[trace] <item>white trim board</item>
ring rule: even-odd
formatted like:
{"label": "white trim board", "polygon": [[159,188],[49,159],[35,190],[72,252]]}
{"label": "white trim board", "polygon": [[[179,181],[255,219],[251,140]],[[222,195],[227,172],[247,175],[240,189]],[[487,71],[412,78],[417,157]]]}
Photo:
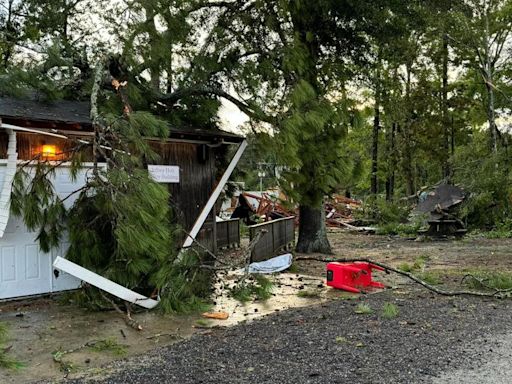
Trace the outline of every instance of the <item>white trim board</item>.
{"label": "white trim board", "polygon": [[153,309],[160,302],[137,293],[122,286],[74,263],[59,256],[58,255],[53,263],[53,267],[74,276],[79,279],[120,298],[148,309]]}

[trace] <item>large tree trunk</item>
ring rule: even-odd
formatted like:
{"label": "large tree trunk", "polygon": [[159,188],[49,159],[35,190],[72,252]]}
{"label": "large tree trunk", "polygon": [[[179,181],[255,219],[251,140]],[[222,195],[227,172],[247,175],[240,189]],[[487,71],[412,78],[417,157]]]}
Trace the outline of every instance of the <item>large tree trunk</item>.
{"label": "large tree trunk", "polygon": [[492,153],[496,154],[498,150],[498,140],[495,112],[495,101],[493,77],[494,69],[491,56],[490,49],[491,44],[490,40],[489,23],[488,16],[486,13],[485,18],[485,58],[485,67],[483,75],[487,92],[487,113],[490,136]]}
{"label": "large tree trunk", "polygon": [[372,136],[372,158],[371,181],[371,189],[370,191],[372,195],[377,195],[378,191],[378,144],[379,140],[380,120],[380,74],[378,70],[377,71],[375,82],[375,93],[374,116],[374,120]]}
{"label": "large tree trunk", "polygon": [[446,34],[443,34],[442,51],[442,113],[443,135],[443,176],[448,182],[451,175],[451,169],[449,159],[450,127],[448,115],[448,61],[449,57],[448,42],[448,38]]}
{"label": "large tree trunk", "polygon": [[392,123],[392,127],[388,135],[388,173],[386,183],[386,201],[391,201],[394,196],[395,172],[396,163],[395,148],[395,141],[396,123]]}
{"label": "large tree trunk", "polygon": [[313,208],[301,205],[299,208],[300,218],[298,244],[297,242],[296,251],[300,253],[319,253],[330,254],[332,253],[330,245],[327,237],[325,221],[325,211],[321,208]]}
{"label": "large tree trunk", "polygon": [[410,94],[411,96],[411,72],[412,64],[409,62],[406,66],[407,75],[406,86],[407,116],[406,121],[402,129],[402,135],[404,142],[403,166],[406,183],[406,194],[409,196],[415,193],[415,184],[413,166],[412,143],[412,109]]}

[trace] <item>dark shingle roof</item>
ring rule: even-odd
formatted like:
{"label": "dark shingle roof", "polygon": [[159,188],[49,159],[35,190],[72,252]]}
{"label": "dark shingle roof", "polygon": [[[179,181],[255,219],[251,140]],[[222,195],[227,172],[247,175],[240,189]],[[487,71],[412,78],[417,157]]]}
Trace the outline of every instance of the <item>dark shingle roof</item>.
{"label": "dark shingle roof", "polygon": [[84,102],[61,100],[54,102],[47,102],[24,99],[19,99],[7,97],[0,97],[0,116],[38,121],[51,121],[67,123],[90,124],[90,113],[89,102]]}
{"label": "dark shingle roof", "polygon": [[[27,99],[19,99],[8,97],[0,97],[0,118],[15,120],[26,120],[32,122],[55,122],[67,124],[79,124],[86,128],[91,126],[90,111],[90,103],[88,102],[61,100],[53,102],[46,102]],[[212,140],[221,138],[234,142],[241,142],[244,137],[217,129],[200,129],[189,127],[170,127],[170,136],[174,138]]]}

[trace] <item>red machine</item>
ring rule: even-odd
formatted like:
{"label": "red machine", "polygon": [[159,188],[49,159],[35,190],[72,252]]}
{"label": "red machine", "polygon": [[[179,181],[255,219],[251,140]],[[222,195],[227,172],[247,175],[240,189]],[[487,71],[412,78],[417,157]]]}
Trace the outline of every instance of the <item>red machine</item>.
{"label": "red machine", "polygon": [[366,287],[381,288],[386,288],[383,284],[378,282],[372,281],[372,269],[384,271],[384,269],[378,266],[366,262],[348,263],[331,262],[327,264],[327,285],[339,289],[360,294],[362,288]]}

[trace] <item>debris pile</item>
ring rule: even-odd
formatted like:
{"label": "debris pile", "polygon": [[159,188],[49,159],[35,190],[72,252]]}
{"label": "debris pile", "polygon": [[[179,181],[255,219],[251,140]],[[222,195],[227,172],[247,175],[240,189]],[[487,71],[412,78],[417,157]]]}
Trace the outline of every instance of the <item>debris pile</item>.
{"label": "debris pile", "polygon": [[419,202],[414,212],[416,214],[426,215],[426,221],[428,225],[428,229],[420,231],[420,234],[436,237],[455,236],[463,236],[467,231],[463,222],[457,216],[458,208],[465,199],[465,192],[459,187],[452,185],[443,184],[438,186],[431,192],[422,192],[419,197]]}
{"label": "debris pile", "polygon": [[[250,192],[242,192],[239,196],[238,201],[238,205],[234,210],[231,218],[240,218],[245,220],[248,225],[256,224],[256,219],[267,221],[286,217],[295,216],[297,225],[299,220],[299,215],[298,208],[291,208],[286,205],[287,197],[281,193],[277,196],[264,192],[258,195]],[[362,202],[357,200],[340,195],[333,195],[324,204],[326,224],[331,227],[345,227],[354,219],[353,212],[361,207]]]}
{"label": "debris pile", "polygon": [[326,219],[326,225],[333,227],[344,227],[354,219],[353,214],[354,211],[361,208],[362,202],[357,200],[340,195],[335,195],[325,203]]}

